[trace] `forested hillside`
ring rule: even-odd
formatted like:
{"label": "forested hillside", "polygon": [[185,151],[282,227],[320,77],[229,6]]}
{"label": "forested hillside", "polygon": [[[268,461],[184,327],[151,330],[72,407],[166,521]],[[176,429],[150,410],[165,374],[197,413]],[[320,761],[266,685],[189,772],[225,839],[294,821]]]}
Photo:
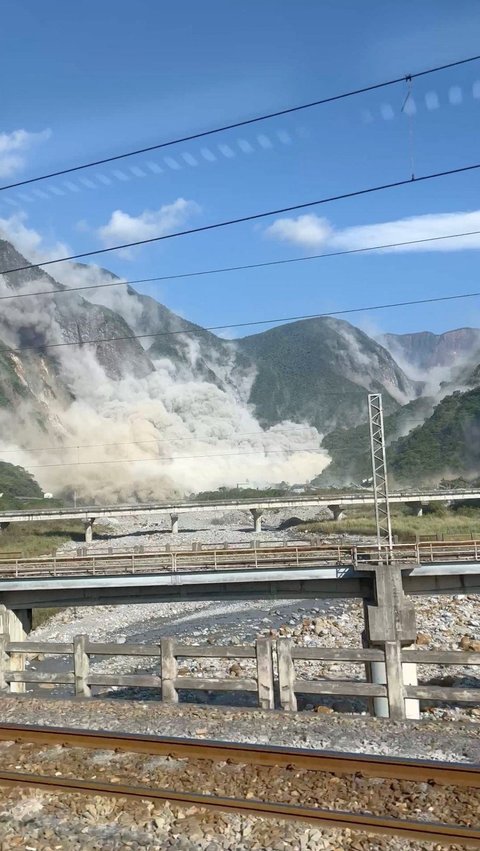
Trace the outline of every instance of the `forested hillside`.
{"label": "forested hillside", "polygon": [[436,481],[441,477],[468,475],[472,478],[480,469],[480,387],[466,392],[456,392],[441,401],[427,420],[408,434],[395,442],[390,449],[390,469],[396,480],[400,482]]}

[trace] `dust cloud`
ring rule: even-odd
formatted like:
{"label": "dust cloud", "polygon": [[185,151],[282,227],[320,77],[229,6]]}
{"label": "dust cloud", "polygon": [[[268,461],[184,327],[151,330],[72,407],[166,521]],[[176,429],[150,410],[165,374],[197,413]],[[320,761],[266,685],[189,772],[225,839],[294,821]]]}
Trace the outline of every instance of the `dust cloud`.
{"label": "dust cloud", "polygon": [[[194,492],[247,482],[256,487],[282,482],[304,482],[321,472],[330,459],[321,446],[321,435],[311,426],[285,422],[263,430],[234,381],[219,387],[197,375],[196,362],[198,355],[194,342],[185,347],[191,361],[189,370],[166,357],[152,362],[153,370],[144,377],[133,377],[125,364],[123,378],[111,379],[97,358],[94,347],[84,345],[5,355],[23,387],[22,393],[1,416],[0,459],[26,467],[46,491],[70,498],[75,491],[79,502],[96,503],[166,500],[186,496]],[[66,300],[74,313],[83,300],[79,295],[47,295],[3,301],[0,328],[1,348],[69,341],[69,324],[63,321]],[[124,288],[113,288],[111,299],[92,296],[92,303],[104,303],[130,320],[133,334],[140,315],[139,307]],[[42,275],[22,287],[26,291],[42,291],[56,284]],[[8,283],[0,278],[0,295],[13,292]],[[105,281],[103,270],[95,270],[95,283]],[[92,271],[81,273],[92,283]],[[253,377],[245,376],[245,387]],[[76,269],[76,286],[80,283]],[[222,365],[226,373],[230,364]],[[65,281],[65,269],[60,280]]]}

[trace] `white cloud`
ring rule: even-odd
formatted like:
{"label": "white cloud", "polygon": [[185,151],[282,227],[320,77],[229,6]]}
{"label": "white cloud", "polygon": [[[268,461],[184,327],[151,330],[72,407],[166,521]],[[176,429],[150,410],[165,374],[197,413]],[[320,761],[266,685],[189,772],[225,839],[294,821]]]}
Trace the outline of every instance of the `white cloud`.
{"label": "white cloud", "polygon": [[24,167],[26,161],[25,156],[25,152],[33,146],[47,140],[51,137],[51,129],[46,129],[40,132],[30,132],[22,129],[18,129],[10,133],[0,133],[0,177],[4,178],[12,176]]}
{"label": "white cloud", "polygon": [[28,216],[23,212],[18,212],[7,218],[0,218],[0,238],[6,239],[12,243],[21,254],[31,261],[36,262],[43,260],[53,259],[60,256],[65,256],[71,253],[69,247],[65,243],[59,242],[55,242],[49,245],[45,244],[43,237],[34,229],[27,226],[26,223]]}
{"label": "white cloud", "polygon": [[318,217],[314,214],[301,215],[297,218],[287,218],[279,219],[272,224],[266,231],[267,235],[298,245],[305,248],[316,248],[328,241],[333,233],[332,228],[327,219]]}
{"label": "white cloud", "polygon": [[[326,219],[312,214],[291,218],[279,219],[264,231],[266,235],[308,249],[328,249],[349,250],[447,236],[453,234],[480,231],[480,210],[475,211],[432,214],[412,217],[387,222],[337,229]],[[480,234],[441,241],[413,244],[383,250],[400,252],[409,251],[451,251],[469,249],[480,249]]]}
{"label": "white cloud", "polygon": [[127,243],[164,235],[183,225],[193,214],[199,212],[200,208],[194,201],[179,198],[171,204],[163,205],[159,210],[146,210],[137,216],[133,216],[121,210],[115,210],[107,224],[99,228],[97,232],[103,242],[107,246],[117,243]]}

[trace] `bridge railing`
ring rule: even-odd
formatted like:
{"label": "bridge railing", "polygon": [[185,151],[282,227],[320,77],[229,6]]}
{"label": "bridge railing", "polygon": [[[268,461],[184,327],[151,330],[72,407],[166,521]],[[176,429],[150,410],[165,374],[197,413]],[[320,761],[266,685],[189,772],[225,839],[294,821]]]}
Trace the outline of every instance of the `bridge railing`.
{"label": "bridge railing", "polygon": [[300,567],[353,567],[361,569],[362,565],[393,564],[403,566],[465,561],[474,563],[480,561],[480,542],[470,540],[449,542],[421,542],[414,544],[397,544],[390,549],[386,547],[378,548],[375,544],[354,546],[337,544],[250,548],[225,548],[163,551],[138,553],[121,551],[82,556],[60,556],[24,559],[0,560],[0,580],[12,578],[104,576],[121,576],[201,570],[249,570]]}

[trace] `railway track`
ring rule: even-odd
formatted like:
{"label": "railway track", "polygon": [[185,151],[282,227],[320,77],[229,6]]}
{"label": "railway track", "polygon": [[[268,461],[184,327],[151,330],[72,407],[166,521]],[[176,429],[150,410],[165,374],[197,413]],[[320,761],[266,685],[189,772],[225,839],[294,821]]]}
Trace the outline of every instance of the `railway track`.
{"label": "railway track", "polygon": [[[305,749],[260,746],[248,744],[127,734],[121,735],[110,732],[29,726],[8,724],[0,726],[0,741],[11,741],[39,746],[60,746],[120,751],[154,756],[167,755],[180,759],[203,760],[302,769],[338,775],[350,775],[439,784],[450,787],[480,789],[480,765],[404,759],[360,754],[317,751]],[[480,848],[480,829],[459,825],[449,825],[428,821],[406,821],[365,813],[360,814],[292,804],[155,788],[119,783],[112,783],[5,770],[0,767],[0,786],[29,787],[60,794],[75,793],[112,796],[180,805],[260,817],[305,821],[322,827],[347,828],[372,834],[384,834],[410,840],[423,840],[443,845],[459,844],[463,847]]]}

